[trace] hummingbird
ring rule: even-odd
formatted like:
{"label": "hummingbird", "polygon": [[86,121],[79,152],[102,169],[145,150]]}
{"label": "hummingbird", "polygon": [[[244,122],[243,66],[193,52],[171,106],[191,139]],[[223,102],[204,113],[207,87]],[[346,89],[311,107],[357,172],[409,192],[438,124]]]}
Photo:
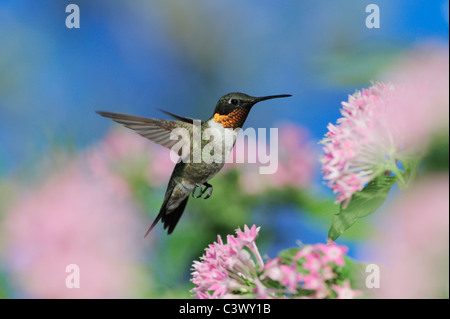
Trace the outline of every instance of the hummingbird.
{"label": "hummingbird", "polygon": [[[189,158],[185,157],[183,161],[178,161],[171,175],[162,205],[158,215],[145,234],[144,238],[150,233],[157,223],[161,220],[170,235],[174,230],[185,208],[190,195],[195,198],[200,198],[205,194],[204,199],[208,199],[212,194],[213,186],[207,182],[221,170],[230,154],[240,130],[244,124],[251,109],[256,103],[271,99],[289,97],[289,94],[254,97],[243,93],[233,92],[223,96],[218,100],[212,116],[206,122],[174,114],[167,111],[159,110],[176,120],[164,120],[110,112],[98,111],[96,113],[117,122],[160,145],[172,149],[178,142],[189,149]],[[222,160],[210,162],[192,160],[196,152],[192,150],[196,146],[204,147],[206,142],[200,138],[201,145],[195,145],[193,138],[194,124],[199,126],[200,135],[209,129],[213,129],[220,134],[222,138],[213,138],[212,143],[220,143],[220,145],[214,145],[222,150]],[[188,140],[183,140],[180,136],[175,140],[171,132],[181,128],[190,133]],[[181,149],[177,154],[181,156]],[[195,194],[199,188],[198,196]]]}

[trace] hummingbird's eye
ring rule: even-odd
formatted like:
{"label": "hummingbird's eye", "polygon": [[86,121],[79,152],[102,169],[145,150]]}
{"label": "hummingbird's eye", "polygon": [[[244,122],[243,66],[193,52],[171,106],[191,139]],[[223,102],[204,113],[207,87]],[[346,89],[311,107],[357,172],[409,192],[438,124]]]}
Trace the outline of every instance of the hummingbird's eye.
{"label": "hummingbird's eye", "polygon": [[239,104],[239,100],[237,99],[230,99],[230,102],[228,102],[235,106]]}

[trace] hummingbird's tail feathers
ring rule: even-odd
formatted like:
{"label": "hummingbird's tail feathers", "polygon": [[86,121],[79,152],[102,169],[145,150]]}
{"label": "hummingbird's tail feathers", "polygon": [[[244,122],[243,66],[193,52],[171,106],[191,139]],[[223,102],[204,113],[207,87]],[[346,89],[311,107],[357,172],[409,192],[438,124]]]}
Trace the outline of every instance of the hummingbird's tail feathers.
{"label": "hummingbird's tail feathers", "polygon": [[167,213],[162,216],[162,220],[164,223],[164,229],[168,228],[168,232],[169,236],[172,233],[185,209],[189,196],[188,196],[181,202],[179,206],[169,213]]}
{"label": "hummingbird's tail feathers", "polygon": [[149,228],[144,236],[145,239],[147,236],[152,230],[161,218],[163,214],[162,210],[155,219],[151,226]]}
{"label": "hummingbird's tail feathers", "polygon": [[171,189],[170,192],[171,193],[167,192],[162,206],[159,213],[149,228],[144,236],[145,239],[147,236],[155,226],[161,218],[165,217],[164,216],[167,212],[167,205],[173,192],[173,189]]}
{"label": "hummingbird's tail feathers", "polygon": [[181,140],[181,137],[171,139],[171,134],[174,129],[181,127],[180,122],[178,121],[163,120],[141,117],[125,114],[101,111],[97,111],[98,114],[104,117],[109,118],[116,122],[121,124],[135,131],[142,136],[147,138],[169,149],[170,149]]}
{"label": "hummingbird's tail feathers", "polygon": [[164,229],[168,229],[169,236],[173,231],[185,209],[189,196],[188,196],[174,209],[168,212],[168,206],[172,195],[173,189],[170,193],[166,198],[161,208],[159,213],[145,234],[144,238],[148,237],[147,236],[159,221],[160,219],[164,224]]}

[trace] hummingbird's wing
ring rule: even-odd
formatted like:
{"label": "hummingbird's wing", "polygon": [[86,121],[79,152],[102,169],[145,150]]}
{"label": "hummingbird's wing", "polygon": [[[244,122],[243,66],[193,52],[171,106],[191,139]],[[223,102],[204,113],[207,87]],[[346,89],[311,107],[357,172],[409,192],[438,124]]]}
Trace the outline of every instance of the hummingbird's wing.
{"label": "hummingbird's wing", "polygon": [[174,118],[187,123],[194,124],[194,121],[199,121],[200,125],[202,124],[201,120],[199,120],[191,118],[184,117],[167,111],[161,109],[157,109],[160,111],[168,115],[173,117]]}
{"label": "hummingbird's wing", "polygon": [[[131,115],[101,111],[97,111],[98,114],[104,117],[109,118],[118,123],[122,124],[126,127],[135,131],[142,136],[147,138],[169,149],[182,140],[181,136],[177,135],[178,139],[171,139],[171,134],[174,129],[184,127],[188,125],[183,122],[177,121],[163,120],[141,117]],[[189,148],[189,145],[185,146]]]}

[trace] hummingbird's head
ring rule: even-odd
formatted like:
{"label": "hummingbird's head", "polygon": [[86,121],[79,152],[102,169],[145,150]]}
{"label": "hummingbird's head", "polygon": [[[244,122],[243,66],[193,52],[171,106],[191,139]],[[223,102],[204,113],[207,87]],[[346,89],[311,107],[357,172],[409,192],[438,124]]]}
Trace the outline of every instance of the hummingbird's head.
{"label": "hummingbird's head", "polygon": [[216,105],[214,113],[214,119],[216,123],[221,123],[223,127],[228,128],[233,128],[233,129],[242,127],[252,107],[257,103],[266,100],[276,98],[289,97],[292,95],[276,95],[260,97],[253,97],[246,94],[237,92],[232,92],[234,93],[229,93],[220,98]]}

